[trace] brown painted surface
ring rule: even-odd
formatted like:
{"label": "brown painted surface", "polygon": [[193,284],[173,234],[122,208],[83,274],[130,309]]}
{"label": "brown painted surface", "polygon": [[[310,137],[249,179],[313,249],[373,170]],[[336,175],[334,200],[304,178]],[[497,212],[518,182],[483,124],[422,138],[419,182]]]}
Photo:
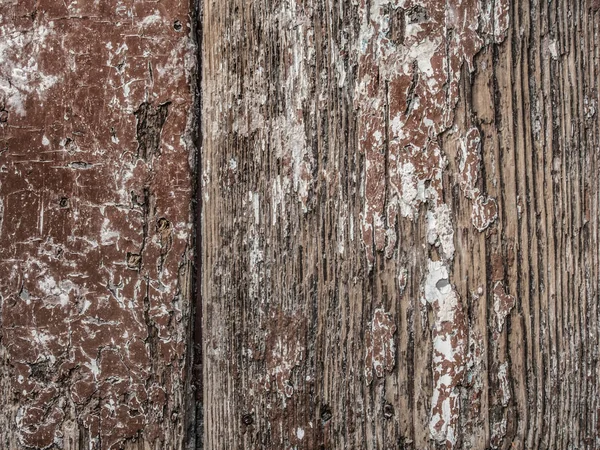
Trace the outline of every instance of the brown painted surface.
{"label": "brown painted surface", "polygon": [[202,196],[205,448],[332,449],[352,448],[463,449],[504,448],[599,448],[598,360],[599,318],[598,297],[599,156],[599,57],[597,44],[600,22],[597,1],[462,0],[264,1],[204,1]]}
{"label": "brown painted surface", "polygon": [[[195,12],[187,1],[12,1],[0,5],[0,380],[0,448],[176,449],[195,441],[189,414],[194,401],[204,401],[205,436],[194,443],[209,449],[375,449],[600,448],[598,259],[600,122],[598,106],[600,12],[597,1],[438,0],[203,0],[202,61],[196,61],[189,23]],[[201,173],[202,326],[191,327],[194,137],[202,125]],[[203,365],[203,394],[189,391],[193,335],[202,342]],[[194,116],[195,64],[202,65],[202,118]]]}
{"label": "brown painted surface", "polygon": [[192,237],[193,92],[195,52],[190,34],[190,2],[186,0],[146,1],[100,1],[8,0],[0,3],[0,384],[0,448],[66,448],[70,449],[155,448],[181,448],[183,442],[191,291]]}

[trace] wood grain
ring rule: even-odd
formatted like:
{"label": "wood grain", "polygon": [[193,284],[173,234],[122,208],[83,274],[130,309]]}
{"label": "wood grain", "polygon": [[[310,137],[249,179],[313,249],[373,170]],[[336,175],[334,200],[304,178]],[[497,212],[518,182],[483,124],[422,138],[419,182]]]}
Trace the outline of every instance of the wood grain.
{"label": "wood grain", "polygon": [[204,1],[203,26],[202,264],[205,448],[507,448],[599,448],[598,365],[598,36],[600,20],[594,1],[470,1],[457,4],[429,1]]}

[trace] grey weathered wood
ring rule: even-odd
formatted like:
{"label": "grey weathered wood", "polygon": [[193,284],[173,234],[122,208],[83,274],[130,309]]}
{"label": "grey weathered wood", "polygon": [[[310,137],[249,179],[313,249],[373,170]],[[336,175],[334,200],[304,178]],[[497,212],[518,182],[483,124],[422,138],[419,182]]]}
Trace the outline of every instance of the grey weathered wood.
{"label": "grey weathered wood", "polygon": [[203,60],[202,242],[205,433],[205,448],[556,448],[595,448],[600,446],[598,422],[598,194],[598,36],[600,21],[597,2],[512,0],[447,2],[432,1],[319,1],[204,1]]}

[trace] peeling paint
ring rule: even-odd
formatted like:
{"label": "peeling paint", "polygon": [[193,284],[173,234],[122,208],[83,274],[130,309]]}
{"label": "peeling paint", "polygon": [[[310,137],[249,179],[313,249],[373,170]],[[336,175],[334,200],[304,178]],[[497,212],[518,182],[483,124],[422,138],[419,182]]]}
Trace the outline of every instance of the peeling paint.
{"label": "peeling paint", "polygon": [[450,208],[445,204],[441,204],[440,206],[430,209],[427,213],[427,236],[429,244],[440,248],[443,256],[445,260],[453,260],[455,250],[454,243],[454,227],[452,221]]}
{"label": "peeling paint", "polygon": [[[473,72],[473,57],[485,44],[502,38],[508,24],[507,1],[501,1],[484,17],[494,17],[493,21],[480,30],[479,17],[483,14],[481,2],[462,2],[450,5],[433,1],[420,2],[417,13],[412,2],[378,0],[367,5],[363,0],[360,4],[361,27],[357,51],[359,64],[358,81],[355,96],[355,106],[358,110],[359,148],[366,158],[364,174],[364,208],[362,214],[362,232],[368,264],[373,265],[375,251],[382,251],[390,241],[395,241],[395,213],[389,214],[389,206],[398,203],[403,217],[414,218],[419,204],[428,202],[433,210],[432,219],[446,211],[441,209],[441,175],[447,164],[436,142],[438,136],[452,125],[454,110],[457,101],[461,67],[464,63]],[[465,137],[465,152],[470,153],[463,158],[463,184],[468,191],[474,189],[479,141],[476,128]],[[448,245],[442,247],[447,258],[451,260],[453,254]],[[446,234],[433,230],[428,240],[434,240],[433,236]],[[403,15],[390,17],[399,10],[403,11]],[[445,225],[445,219],[436,222]],[[406,11],[410,12],[407,23]]]}
{"label": "peeling paint", "polygon": [[366,332],[365,380],[368,385],[373,381],[373,372],[378,378],[382,378],[386,372],[391,372],[395,366],[396,350],[394,339],[394,335],[397,328],[391,314],[386,312],[381,307],[374,311],[372,320]]}
{"label": "peeling paint", "polygon": [[493,302],[494,311],[496,315],[497,331],[502,332],[505,321],[516,304],[516,298],[508,293],[504,284],[502,281],[498,281],[494,284],[493,291]]}
{"label": "peeling paint", "polygon": [[500,386],[501,398],[501,402],[502,406],[507,407],[509,403],[511,397],[509,381],[509,376],[508,372],[509,370],[507,362],[503,362],[499,367],[498,372],[498,378]]}
{"label": "peeling paint", "polygon": [[480,195],[473,201],[472,220],[473,226],[480,232],[482,232],[495,222],[498,216],[498,208],[496,200],[491,197],[487,197]]}
{"label": "peeling paint", "polygon": [[[16,402],[0,413],[9,429],[0,431],[3,440],[17,435],[20,442],[10,441],[11,449],[22,446],[40,448],[72,446],[77,441],[99,450],[121,448],[126,440],[137,439],[150,445],[168,448],[183,436],[180,418],[163,427],[163,422],[181,409],[186,370],[188,288],[191,228],[183,225],[174,232],[172,224],[191,223],[192,176],[190,170],[189,117],[193,115],[190,68],[183,65],[194,50],[187,35],[173,31],[171,14],[187,16],[189,4],[161,5],[139,2],[129,8],[129,20],[124,22],[112,9],[98,2],[64,3],[45,0],[34,2],[10,2],[0,8],[0,111],[0,142],[7,147],[0,152],[3,179],[0,184],[0,248],[4,249],[0,265],[1,350]],[[154,69],[175,62],[169,78],[160,79]],[[151,40],[145,35],[154,26]]]}
{"label": "peeling paint", "polygon": [[481,401],[482,392],[484,388],[484,383],[482,378],[485,372],[485,346],[483,342],[483,338],[471,328],[469,328],[469,348],[466,367],[465,385],[470,391],[472,395],[468,399],[468,407],[472,412],[471,417],[477,420],[481,411],[482,406]]}
{"label": "peeling paint", "polygon": [[[397,241],[396,230],[397,210],[402,217],[415,220],[421,204],[426,204],[427,244],[439,248],[442,261],[430,261],[423,296],[434,312],[433,335],[434,344],[433,359],[434,390],[431,402],[430,434],[437,442],[453,449],[457,442],[460,405],[459,390],[465,367],[466,325],[461,303],[450,279],[450,265],[454,257],[454,228],[451,208],[443,199],[443,173],[449,165],[438,144],[438,136],[452,126],[463,63],[471,73],[474,69],[473,58],[485,44],[501,41],[508,25],[508,1],[500,1],[493,11],[481,11],[490,3],[476,2],[447,3],[432,1],[418,2],[377,0],[369,3],[362,1],[359,6],[361,26],[358,42],[358,76],[354,100],[358,115],[358,148],[365,158],[362,189],[364,204],[361,216],[361,230],[368,267],[373,267],[376,252],[383,250],[388,258]],[[498,217],[495,200],[478,195],[476,185],[479,174],[481,138],[477,129],[472,127],[461,141],[459,183],[467,198],[474,198],[473,222],[478,231],[486,228]],[[480,15],[489,20],[480,28]]]}
{"label": "peeling paint", "polygon": [[480,175],[481,155],[481,138],[479,130],[473,126],[460,140],[460,145],[459,178],[459,182],[466,198],[473,199],[479,192],[477,186],[477,182]]}
{"label": "peeling paint", "polygon": [[25,30],[20,30],[13,23],[4,21],[0,29],[0,87],[0,97],[5,105],[13,112],[21,116],[26,116],[27,103],[33,95],[41,102],[45,100],[47,93],[60,79],[59,75],[48,73],[48,67],[40,67],[42,59],[41,55],[48,50],[47,42],[54,33],[54,22],[42,23]]}
{"label": "peeling paint", "polygon": [[271,319],[276,323],[268,329],[270,333],[267,337],[266,344],[266,363],[270,381],[267,385],[268,389],[272,385],[284,398],[291,398],[294,392],[294,387],[291,381],[293,368],[302,363],[305,358],[306,351],[304,342],[305,322],[302,318],[281,314]]}
{"label": "peeling paint", "polygon": [[506,434],[507,428],[507,421],[505,417],[500,420],[493,423],[490,430],[490,443],[492,448],[500,448],[503,440]]}
{"label": "peeling paint", "polygon": [[[285,30],[297,44],[288,47],[277,62],[280,84],[276,97],[285,107],[277,106],[281,111],[270,120],[264,119],[270,115],[268,99],[264,93],[270,91],[267,87],[272,83],[264,66],[257,66],[244,81],[243,86],[238,85],[233,88],[231,95],[238,96],[241,91],[247,92],[244,98],[239,100],[237,108],[240,113],[231,118],[229,110],[220,110],[214,127],[210,127],[209,133],[218,134],[227,128],[217,124],[225,124],[232,120],[232,131],[243,138],[269,129],[269,145],[274,155],[281,164],[281,172],[277,177],[278,198],[283,199],[293,194],[305,214],[311,210],[312,196],[315,179],[316,165],[309,142],[310,132],[306,129],[307,115],[315,113],[314,109],[307,110],[306,105],[312,83],[310,65],[314,57],[314,43],[311,38],[314,33],[308,17],[299,5],[280,5],[268,13],[264,23],[277,24],[277,30]],[[231,28],[241,32],[242,26],[240,19],[236,18]],[[274,224],[282,215],[282,211],[274,207]],[[261,55],[266,60],[268,55]],[[223,66],[222,70],[229,70]]]}
{"label": "peeling paint", "polygon": [[429,261],[424,288],[424,299],[433,308],[434,318],[432,335],[433,341],[433,359],[432,364],[434,387],[431,408],[431,418],[429,424],[429,430],[432,437],[440,444],[446,444],[450,449],[456,444],[458,433],[458,422],[460,411],[460,395],[459,388],[463,379],[466,361],[466,342],[467,326],[460,300],[449,279],[449,272],[443,261]]}

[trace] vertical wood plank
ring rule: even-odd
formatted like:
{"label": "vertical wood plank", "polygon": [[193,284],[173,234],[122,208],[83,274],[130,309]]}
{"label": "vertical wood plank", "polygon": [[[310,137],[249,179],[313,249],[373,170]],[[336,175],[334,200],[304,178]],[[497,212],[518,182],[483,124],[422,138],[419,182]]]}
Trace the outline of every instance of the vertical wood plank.
{"label": "vertical wood plank", "polygon": [[533,0],[448,2],[422,1],[251,1],[204,2],[204,142],[203,277],[206,422],[206,448],[593,448],[598,442],[598,284],[597,280],[598,168],[598,7],[592,2],[542,2]]}

